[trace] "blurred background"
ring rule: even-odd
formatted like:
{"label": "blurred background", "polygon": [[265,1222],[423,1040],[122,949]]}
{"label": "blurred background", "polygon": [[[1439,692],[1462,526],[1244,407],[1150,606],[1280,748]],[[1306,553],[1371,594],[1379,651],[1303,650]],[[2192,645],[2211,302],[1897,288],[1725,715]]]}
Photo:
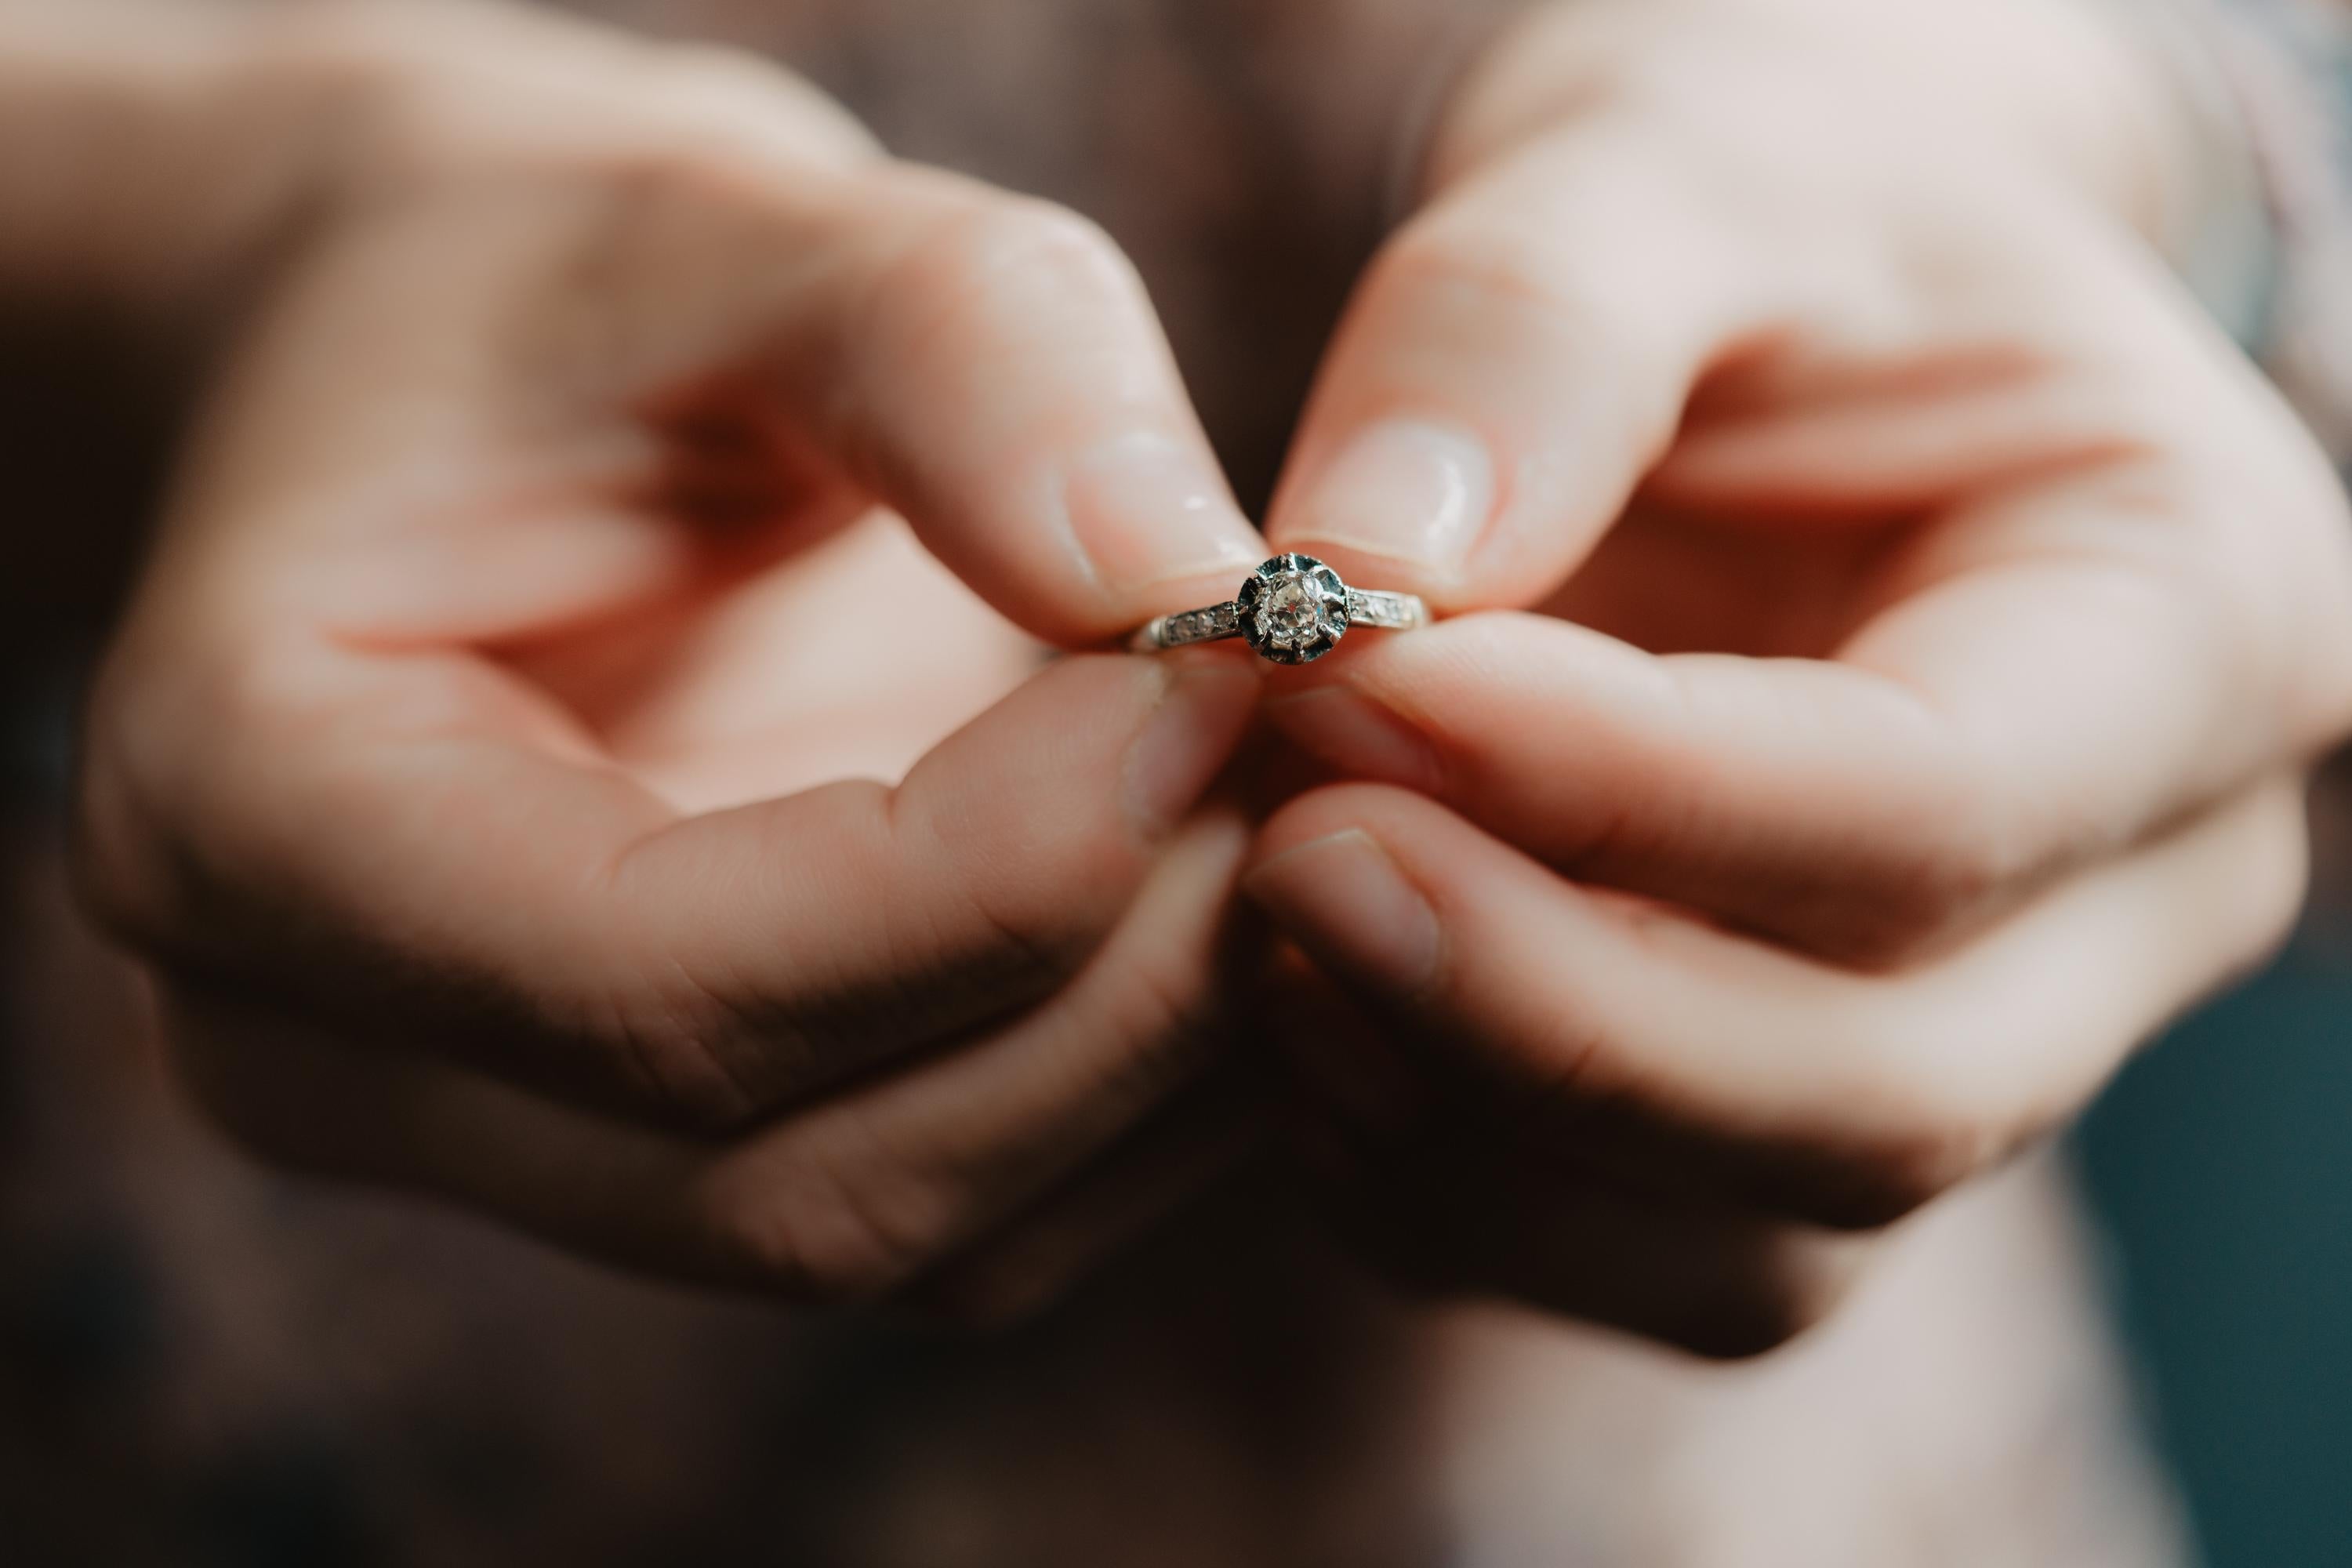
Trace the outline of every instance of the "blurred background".
{"label": "blurred background", "polygon": [[[1353,1568],[1431,1562],[1431,1542],[1399,1534],[1376,1482],[1410,1468],[1413,1440],[1360,1374],[1385,1328],[1314,1258],[1226,1258],[1259,1288],[1246,1310],[1173,1245],[1122,1266],[1079,1305],[989,1349],[910,1327],[853,1325],[681,1294],[608,1275],[446,1213],[281,1179],[245,1163],[190,1117],[143,1040],[136,981],[76,913],[66,876],[64,809],[75,701],[158,479],[174,371],[88,353],[89,322],[0,322],[0,463],[25,525],[0,530],[0,1566],[578,1563],[1345,1563]],[[2305,925],[2279,962],[2151,1047],[2094,1110],[2069,1149],[2098,1219],[2106,1279],[2149,1417],[2214,1568],[2352,1566],[2352,768],[2320,791],[2320,871]],[[1160,63],[1094,84],[1095,117],[1059,140],[1024,139],[971,83],[1018,102],[1095,41],[1025,34],[998,7],[971,7],[887,79],[819,6],[606,0],[584,8],[784,53],[860,107],[892,146],[1056,195],[1098,216],[1141,258],[1243,494],[1262,494],[1340,289],[1379,230],[1383,145],[1301,135],[1278,100],[1232,76],[1223,37],[1249,7],[1227,0],[1129,57]],[[994,1538],[989,1494],[1105,1449],[1127,1458],[1107,1484],[1099,1466],[1020,1542]],[[1235,1504],[1200,1538],[1136,1541],[1128,1521],[1180,1520],[1202,1461],[1192,1431],[1249,1434],[1213,1478]],[[1343,1451],[1298,1466],[1308,1426],[1264,1391],[1346,1383],[1360,1408]],[[1208,101],[1223,137],[1171,144],[1157,127]],[[1203,244],[1180,253],[1164,214],[1186,206]],[[1315,104],[1331,121],[1385,119],[1388,104]],[[1409,54],[1415,34],[1370,30],[1366,48]],[[1140,1343],[1121,1303],[1160,1304]],[[1086,1399],[1115,1363],[1127,1397]]]}

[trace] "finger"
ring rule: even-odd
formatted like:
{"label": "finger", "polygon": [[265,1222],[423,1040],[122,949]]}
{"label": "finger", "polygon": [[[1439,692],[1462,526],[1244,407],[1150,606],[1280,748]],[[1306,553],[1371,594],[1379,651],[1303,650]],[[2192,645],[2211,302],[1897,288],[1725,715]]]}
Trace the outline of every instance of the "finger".
{"label": "finger", "polygon": [[1319,963],[1454,1059],[1476,1067],[1578,1148],[1613,1151],[1624,1168],[1704,1184],[1716,1195],[1832,1225],[1883,1224],[2073,1112],[2133,1047],[2179,1010],[2261,955],[2282,934],[2300,899],[2304,844],[2296,790],[2266,784],[2132,856],[2080,875],[1946,958],[1904,974],[1860,975],[1762,945],[1662,906],[1577,888],[1423,798],[1378,786],[1338,786],[1295,803],[1268,825],[1245,888]]}
{"label": "finger", "polygon": [[159,1032],[183,1085],[219,1128],[268,1163],[303,1174],[437,1196],[605,1262],[709,1284],[738,1278],[693,1224],[686,1195],[709,1152],[684,1139],[553,1100],[440,1057],[383,1049],[358,1041],[226,986],[167,977],[154,986]]}
{"label": "finger", "polygon": [[[728,1145],[618,1121],[426,1054],[380,1049],[215,987],[165,985],[165,1033],[199,1098],[230,1130],[272,1160],[313,1173],[426,1192],[606,1259],[685,1278],[757,1288],[806,1302],[872,1299],[994,1230],[1024,1227],[1017,1216],[1118,1143],[1189,1081],[1223,1035],[1199,1005],[1225,954],[1219,920],[1246,836],[1237,821],[1199,824],[1165,858],[1117,934],[1061,997],[1034,1014],[962,1043],[950,1055],[820,1104]],[[1090,1223],[1074,1245],[1048,1201],[1039,1229],[1046,1263],[1070,1268],[1108,1232]],[[1131,1194],[1092,1220],[1136,1218]]]}
{"label": "finger", "polygon": [[1988,503],[1920,542],[1893,599],[1830,660],[1692,654],[1658,657],[1563,621],[1503,614],[1472,616],[1377,644],[1288,682],[1272,714],[1290,734],[1341,773],[1433,792],[1494,833],[1578,879],[1674,900],[1830,955],[1876,963],[1968,929],[2067,867],[2104,854],[2317,743],[2343,705],[2234,606],[2241,601],[2174,552],[2181,535],[2144,514],[2139,479],[2118,474],[2044,486],[2032,500]]}
{"label": "finger", "polygon": [[1226,1072],[1213,1077],[1012,1222],[918,1282],[912,1292],[919,1305],[960,1321],[990,1328],[1026,1319],[1051,1306],[1178,1211],[1240,1168],[1264,1142],[1268,1127],[1266,1096],[1240,1074]]}
{"label": "finger", "polygon": [[726,1123],[789,1102],[895,1054],[1035,1001],[1062,984],[1112,930],[1164,840],[1239,741],[1256,686],[1246,660],[1089,658],[1053,668],[941,744],[898,786],[848,783],[728,811],[682,818],[564,731],[522,689],[473,659],[272,648],[265,665],[127,679],[137,707],[101,700],[83,808],[97,895],[121,927],[173,963],[278,985],[336,1015],[605,1104]]}
{"label": "finger", "polygon": [[[429,1193],[609,1262],[706,1283],[763,1289],[811,1303],[870,1299],[896,1279],[868,1243],[843,1244],[867,1222],[837,1206],[861,1171],[813,1182],[713,1183],[726,1160],[696,1144],[603,1120],[433,1058],[354,1047],[280,1016],[176,990],[166,1010],[176,1058],[202,1102],[247,1145],[275,1162],[313,1173]],[[1704,1216],[1546,1184],[1540,1213],[1493,1214],[1490,1190],[1443,1200],[1462,1180],[1460,1168],[1403,1163],[1384,1152],[1386,1180],[1354,1176],[1331,1198],[1354,1240],[1402,1283],[1451,1293],[1491,1290],[1715,1356],[1750,1354],[1780,1343],[1827,1311],[1852,1268],[1852,1245],[1731,1215]],[[1009,1222],[1004,1235],[922,1286],[922,1300],[995,1323],[1033,1310],[1231,1163],[1255,1138],[1250,1118],[1194,1118],[1188,1110],[1110,1155],[1102,1172]],[[790,1212],[799,1250],[779,1249],[778,1214]],[[709,1201],[714,1189],[751,1198],[748,1210]]]}
{"label": "finger", "polygon": [[1277,970],[1252,1006],[1295,1073],[1301,1097],[1292,1125],[1292,1148],[1343,1235],[1395,1282],[1440,1296],[1495,1294],[1578,1320],[1614,1327],[1700,1354],[1730,1358],[1775,1349],[1825,1317],[1844,1293],[1874,1240],[1822,1232],[1713,1201],[1713,1194],[1617,1179],[1581,1136],[1560,1137],[1513,1086],[1470,1072],[1444,1047],[1423,1055],[1395,1037],[1395,1006],[1385,995],[1357,992],[1302,959]]}
{"label": "finger", "polygon": [[1150,302],[1132,265],[1101,230],[1070,212],[904,164],[812,180],[808,191],[775,198],[762,254],[777,266],[753,279],[761,372],[785,412],[856,484],[908,517],[929,547],[1001,611],[1035,633],[1070,646],[1111,638],[1158,612],[1230,595],[1234,583],[1265,554],[1263,542],[1240,513],[1194,415]]}
{"label": "finger", "polygon": [[1778,288],[1766,266],[1730,233],[1725,205],[1702,199],[1651,140],[1624,135],[1605,117],[1543,138],[1445,194],[1388,242],[1350,305],[1326,359],[1267,522],[1274,546],[1322,556],[1363,585],[1419,591],[1441,610],[1539,603],[1585,553],[1669,442],[1693,384],[1725,344],[1770,314]]}
{"label": "finger", "polygon": [[1582,1321],[1612,1327],[1704,1356],[1736,1359],[1777,1349],[1825,1318],[1844,1295],[1876,1239],[1824,1233],[1747,1214],[1633,1195],[1603,1184],[1446,1140],[1409,1155],[1383,1147],[1326,1171],[1327,1200],[1338,1226],[1354,1247],[1401,1285],[1442,1296],[1494,1295]]}
{"label": "finger", "polygon": [[[909,164],[826,157],[787,167],[662,144],[635,159],[614,156],[507,204],[404,205],[339,231],[273,300],[213,407],[177,536],[213,533],[205,519],[236,519],[236,571],[266,584],[275,609],[390,638],[456,630],[474,640],[510,639],[754,562],[782,527],[796,539],[854,516],[861,498],[902,512],[929,549],[1001,611],[1038,635],[1071,647],[1109,640],[1158,613],[1227,597],[1265,547],[1233,501],[1136,269],[1100,230],[1067,211]],[[476,569],[454,581],[414,560],[425,549]],[[346,395],[353,363],[369,366],[364,395]],[[447,288],[418,290],[423,269],[447,270]]]}
{"label": "finger", "polygon": [[[1191,825],[1157,867],[1114,933],[1067,986],[1031,1012],[940,1056],[808,1110],[772,1134],[754,1138],[707,1178],[702,1201],[734,1223],[729,1237],[783,1276],[810,1267],[856,1295],[875,1295],[909,1283],[929,1264],[969,1247],[1066,1184],[1192,1083],[1231,1041],[1234,1025],[1219,1005],[1236,934],[1226,921],[1248,831],[1237,816],[1208,816]],[[843,1203],[792,1201],[826,1184],[843,1195]]]}
{"label": "finger", "polygon": [[1406,1145],[1447,1116],[1440,1088],[1411,1056],[1396,1047],[1388,1036],[1384,1005],[1370,997],[1358,998],[1286,940],[1255,981],[1249,1005],[1265,1037],[1276,1047],[1292,1089],[1291,1100],[1315,1125],[1345,1141],[1377,1145]]}

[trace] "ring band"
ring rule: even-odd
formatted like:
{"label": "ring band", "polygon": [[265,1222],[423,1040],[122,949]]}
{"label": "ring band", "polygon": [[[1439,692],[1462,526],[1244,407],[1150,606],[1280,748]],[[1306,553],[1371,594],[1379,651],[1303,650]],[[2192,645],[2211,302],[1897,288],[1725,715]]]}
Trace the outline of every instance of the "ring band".
{"label": "ring band", "polygon": [[1350,588],[1329,565],[1305,554],[1286,553],[1269,559],[1251,574],[1234,600],[1154,618],[1134,633],[1129,644],[1136,651],[1151,652],[1240,637],[1257,653],[1273,662],[1294,665],[1309,662],[1330,651],[1349,630],[1356,626],[1407,631],[1426,625],[1431,616],[1419,595]]}

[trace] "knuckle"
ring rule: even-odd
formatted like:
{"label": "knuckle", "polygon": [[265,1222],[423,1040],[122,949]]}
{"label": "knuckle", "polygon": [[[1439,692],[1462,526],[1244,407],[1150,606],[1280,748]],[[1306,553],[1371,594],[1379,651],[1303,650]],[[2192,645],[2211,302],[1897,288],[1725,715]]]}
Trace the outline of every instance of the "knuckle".
{"label": "knuckle", "polygon": [[176,951],[191,931],[193,910],[205,903],[206,866],[251,867],[259,858],[195,841],[199,824],[207,838],[235,833],[245,813],[205,808],[212,798],[234,806],[233,781],[223,774],[241,758],[268,753],[268,734],[305,700],[303,689],[279,661],[259,647],[203,654],[178,647],[169,652],[120,646],[99,679],[86,717],[73,800],[73,858],[77,889],[89,911],[121,942],[150,954]]}
{"label": "knuckle", "polygon": [[2032,873],[2026,858],[1998,832],[1987,827],[1971,830],[1962,827],[1933,838],[1899,892],[1897,913],[1907,915],[1914,937],[1928,937],[1961,922],[1991,904]]}
{"label": "knuckle", "polygon": [[1985,837],[1963,832],[1940,834],[1883,872],[1874,896],[1855,901],[1826,945],[1838,956],[1866,968],[1888,968],[1932,949],[1968,928],[2015,890],[2031,870],[2003,847]]}
{"label": "knuckle", "polygon": [[1840,1230],[1874,1230],[1895,1223],[1922,1209],[1995,1163],[2017,1140],[2013,1132],[1947,1108],[1894,1116],[1884,1127],[1842,1156],[1829,1189],[1808,1217]]}
{"label": "knuckle", "polygon": [[[748,50],[706,42],[648,39],[597,28],[572,19],[444,3],[441,26],[417,29],[366,5],[322,7],[319,17],[289,27],[263,58],[268,83],[331,106],[354,132],[353,145],[396,168],[444,170],[456,159],[476,166],[486,157],[521,155],[543,172],[547,155],[615,145],[675,143],[809,153],[869,148],[872,142],[845,112],[798,78]],[[566,125],[571,134],[551,139],[541,129],[551,123]]]}
{"label": "knuckle", "polygon": [[1665,1343],[1708,1361],[1734,1362],[1756,1359],[1785,1348],[1818,1320],[1792,1299],[1760,1288],[1708,1302],[1689,1321],[1674,1325],[1663,1334]]}
{"label": "knuckle", "polygon": [[[1085,941],[1083,933],[1065,924],[1057,913],[1038,909],[1026,890],[1007,891],[984,876],[973,876],[960,883],[962,899],[982,940],[987,956],[975,966],[974,983],[1018,995],[1041,995],[1066,978]],[[927,932],[927,944],[933,949],[932,963],[922,966],[950,974],[967,967],[957,949],[963,945],[935,931]],[[1058,885],[1050,878],[1039,877],[1039,886]]]}
{"label": "knuckle", "polygon": [[1132,305],[1142,287],[1130,261],[1103,228],[1080,214],[1045,201],[991,197],[953,200],[924,224],[898,264],[896,279],[905,296],[923,300],[950,321],[988,331],[1031,312],[1041,300],[1064,309]]}
{"label": "knuckle", "polygon": [[684,142],[646,140],[624,147],[602,150],[578,171],[582,190],[593,198],[593,254],[617,269],[619,263],[649,264],[667,258],[663,247],[673,235],[710,233],[731,221],[739,230],[749,230],[757,220],[765,189],[702,148]]}
{"label": "knuckle", "polygon": [[645,47],[645,53],[635,58],[684,105],[741,102],[754,104],[809,102],[826,107],[845,122],[849,118],[773,61],[740,47],[706,40],[672,39]]}
{"label": "knuckle", "polygon": [[2034,1113],[1982,1082],[1973,1066],[1984,1058],[1974,1012],[1939,1000],[1923,1011],[1906,1002],[1853,1008],[1824,1040],[1825,1057],[1843,1064],[1832,1071],[1836,1090],[1821,1113],[1826,1119],[1776,1138],[1766,1166],[1774,1207],[1794,1220],[1842,1233],[1870,1232],[1901,1221],[1995,1164],[2039,1130]]}
{"label": "knuckle", "polygon": [[720,1132],[741,1125],[767,1108],[775,1089],[763,1074],[757,1080],[735,1047],[738,1040],[757,1032],[765,1037],[768,1057],[803,1058],[809,1053],[784,1051],[776,1038],[785,1032],[780,1021],[752,1020],[718,991],[695,983],[681,967],[676,985],[640,984],[602,1005],[582,1031],[614,1058],[621,1081],[634,1084],[644,1100],[693,1127]]}
{"label": "knuckle", "polygon": [[1706,1298],[1688,1319],[1669,1326],[1659,1337],[1677,1348],[1707,1360],[1727,1362],[1751,1360],[1784,1349],[1831,1317],[1844,1298],[1848,1284],[1844,1271],[1825,1268],[1796,1243],[1786,1242],[1769,1248],[1752,1274],[1738,1284]]}
{"label": "knuckle", "polygon": [[1095,221],[1073,210],[1048,202],[1024,200],[999,205],[971,221],[966,236],[966,258],[976,275],[984,278],[1008,270],[1026,270],[1060,283],[1103,290],[1125,290],[1136,278],[1132,265],[1108,232]]}
{"label": "knuckle", "polygon": [[1791,918],[1798,936],[1826,955],[1864,969],[1889,969],[1932,952],[1972,928],[2030,886],[2068,851],[2054,845],[2036,849],[2036,828],[2011,821],[1990,789],[1964,777],[1965,770],[1955,765],[1913,794],[1914,814],[1923,829],[1896,835],[1856,879],[1825,888],[1820,900],[1790,907],[1814,912]]}
{"label": "knuckle", "polygon": [[844,1307],[877,1301],[902,1285],[926,1260],[936,1219],[911,1183],[885,1187],[832,1168],[820,1159],[802,1159],[789,1172],[763,1171],[756,1190],[728,1189],[714,1200],[722,1248],[761,1286],[797,1304]]}
{"label": "knuckle", "polygon": [[1456,291],[1517,307],[1531,307],[1564,323],[1583,323],[1584,330],[1599,332],[1612,316],[1607,302],[1584,287],[1570,255],[1549,230],[1538,224],[1492,224],[1475,230],[1438,216],[1409,221],[1387,245],[1374,268],[1373,287],[1419,295]]}
{"label": "knuckle", "polygon": [[1409,223],[1391,239],[1372,266],[1365,294],[1367,317],[1417,321],[1416,331],[1444,330],[1490,343],[1513,355],[1539,356],[1552,376],[1570,371],[1608,379],[1610,397],[1579,402],[1579,417],[1609,420],[1612,431],[1652,447],[1661,447],[1678,421],[1687,390],[1693,326],[1646,303],[1611,275],[1622,264],[1596,257],[1573,244],[1560,225],[1539,213],[1474,225],[1442,211]]}
{"label": "knuckle", "polygon": [[839,105],[778,64],[740,48],[709,42],[673,41],[640,48],[630,63],[631,99],[647,113],[650,122],[637,129],[637,141],[673,149],[687,171],[739,165],[745,174],[782,166],[817,169],[847,165],[879,152],[870,133]]}

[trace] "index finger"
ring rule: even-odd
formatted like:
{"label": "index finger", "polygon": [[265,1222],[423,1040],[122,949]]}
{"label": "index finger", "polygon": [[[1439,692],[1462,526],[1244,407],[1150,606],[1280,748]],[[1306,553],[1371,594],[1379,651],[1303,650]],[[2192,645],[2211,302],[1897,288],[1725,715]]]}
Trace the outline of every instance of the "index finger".
{"label": "index finger", "polygon": [[1067,210],[905,164],[863,168],[769,198],[768,270],[750,279],[760,373],[782,401],[786,417],[857,486],[907,517],[927,546],[993,605],[1029,630],[1068,647],[1104,642],[1162,611],[1230,595],[1233,584],[1265,555],[1263,541],[1240,512],[1192,406],[1139,274],[1100,227]]}
{"label": "index finger", "polygon": [[[262,534],[377,521],[396,488],[409,514],[461,514],[470,542],[515,534],[513,512],[552,517],[573,542],[562,551],[534,547],[530,575],[563,584],[459,620],[455,636],[486,642],[673,589],[701,545],[881,504],[904,516],[929,549],[1008,618],[1063,647],[1106,644],[1160,613],[1223,597],[1267,552],[1230,493],[1135,268],[1100,229],[1066,209],[882,159],[747,166],[675,150],[528,182],[516,173],[365,212],[319,243],[247,339],[201,445],[198,510],[240,517],[259,581],[285,580],[287,552]],[[466,583],[435,574],[383,607],[381,551],[331,592],[404,636],[446,622]],[[480,492],[526,474],[530,502]],[[286,591],[316,610],[320,585],[308,579]],[[377,504],[352,505],[357,474]],[[416,287],[436,268],[450,274],[444,287]]]}

